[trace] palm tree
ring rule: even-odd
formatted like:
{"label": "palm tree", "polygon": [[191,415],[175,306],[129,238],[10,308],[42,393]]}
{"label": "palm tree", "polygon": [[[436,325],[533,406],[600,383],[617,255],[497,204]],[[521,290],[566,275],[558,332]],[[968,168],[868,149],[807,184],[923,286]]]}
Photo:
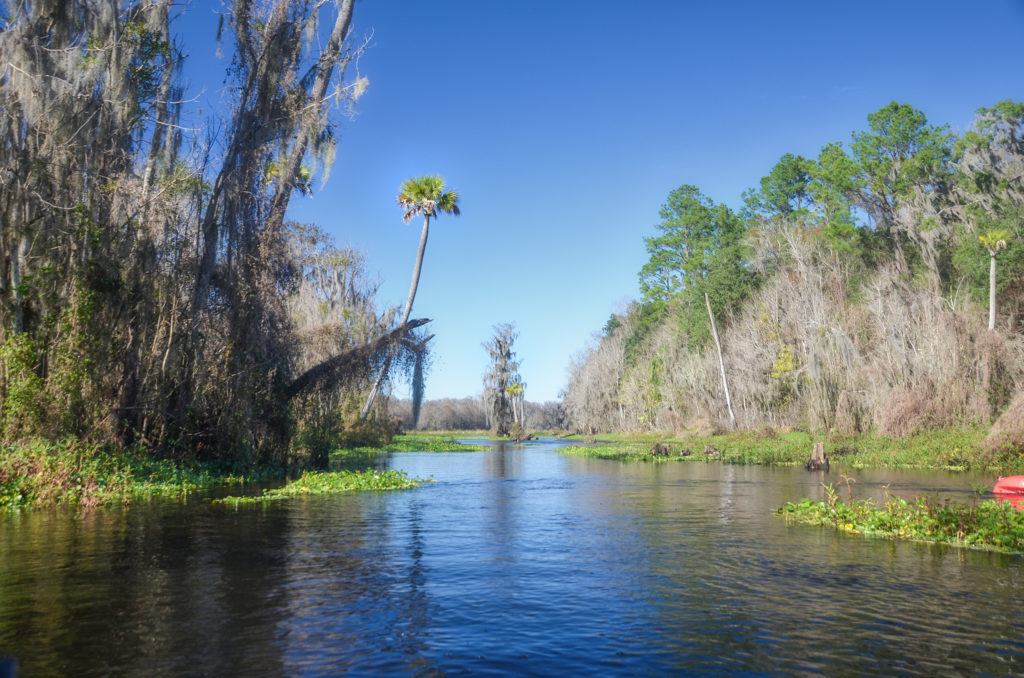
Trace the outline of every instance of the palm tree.
{"label": "palm tree", "polygon": [[995,331],[996,309],[996,256],[999,251],[1006,248],[1011,233],[1005,229],[990,229],[984,233],[978,236],[980,242],[987,248],[990,255],[990,271],[989,310],[989,319],[988,330]]}
{"label": "palm tree", "polygon": [[518,381],[507,385],[506,390],[511,402],[513,413],[513,422],[523,425],[524,421],[523,410],[523,404],[524,384]]}
{"label": "palm tree", "polygon": [[[401,185],[396,199],[399,206],[406,210],[402,220],[407,224],[416,216],[423,215],[424,220],[410,288],[400,326],[408,321],[418,286],[429,230],[430,220],[442,213],[457,216],[461,213],[458,205],[459,195],[453,190],[447,190],[443,178],[439,175],[425,175],[406,179]],[[381,383],[390,365],[390,355],[382,366],[360,415],[360,419],[365,419],[371,409]]]}

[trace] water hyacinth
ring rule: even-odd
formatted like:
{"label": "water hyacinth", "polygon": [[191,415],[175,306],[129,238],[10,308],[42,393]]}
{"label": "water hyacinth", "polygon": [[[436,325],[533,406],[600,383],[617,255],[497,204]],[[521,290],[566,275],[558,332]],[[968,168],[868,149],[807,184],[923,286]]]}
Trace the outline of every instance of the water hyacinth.
{"label": "water hyacinth", "polygon": [[849,533],[875,537],[947,544],[968,548],[1013,553],[1024,553],[1024,513],[1003,500],[987,500],[972,504],[948,501],[940,503],[920,496],[911,501],[891,496],[880,507],[873,499],[841,501],[832,486],[826,486],[826,500],[815,501],[805,498],[797,502],[789,502],[777,511],[789,521],[800,524],[828,526]]}
{"label": "water hyacinth", "polygon": [[246,497],[231,496],[220,499],[216,503],[240,504],[245,503],[260,503],[307,495],[324,495],[357,491],[375,491],[411,489],[421,486],[422,480],[409,478],[405,472],[396,470],[385,470],[367,469],[362,471],[316,472],[306,471],[298,478],[279,488],[264,490],[262,495]]}

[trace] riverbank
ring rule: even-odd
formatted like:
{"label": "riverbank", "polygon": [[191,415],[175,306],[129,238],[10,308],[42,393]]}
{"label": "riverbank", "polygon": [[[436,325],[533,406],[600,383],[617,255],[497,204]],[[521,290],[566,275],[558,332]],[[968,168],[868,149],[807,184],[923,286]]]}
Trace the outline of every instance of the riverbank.
{"label": "riverbank", "polygon": [[[124,449],[101,445],[93,445],[72,439],[54,443],[38,441],[0,445],[0,511],[42,507],[67,506],[88,509],[105,505],[126,504],[154,497],[180,497],[202,489],[223,486],[242,486],[282,479],[306,470],[299,466],[294,468],[250,466],[156,459],[144,448]],[[333,451],[330,456],[331,471],[353,473],[366,471],[380,455],[390,452],[472,452],[487,449],[483,446],[458,443],[450,434],[397,435],[392,441],[382,447],[361,447]],[[377,480],[333,482],[328,478],[323,485],[338,491],[377,490]]]}
{"label": "riverbank", "polygon": [[18,445],[6,444],[0,447],[0,510],[15,510],[28,507],[71,506],[86,508],[121,503],[125,504],[155,496],[182,496],[203,488],[225,485],[241,485],[285,477],[285,468],[248,468],[220,464],[176,461],[154,458],[143,449],[118,449],[111,446],[92,445],[75,440],[56,442],[34,441]]}
{"label": "riverbank", "polygon": [[985,451],[981,445],[987,431],[981,427],[924,431],[905,438],[891,438],[867,434],[841,437],[818,436],[803,432],[741,432],[704,436],[672,436],[664,433],[616,434],[587,437],[576,435],[567,438],[582,443],[562,448],[563,453],[576,456],[635,461],[697,461],[718,460],[732,464],[801,465],[808,460],[816,442],[822,442],[832,467],[856,469],[869,468],[967,470],[1006,475],[1024,473],[1024,458],[1012,454],[994,455]]}

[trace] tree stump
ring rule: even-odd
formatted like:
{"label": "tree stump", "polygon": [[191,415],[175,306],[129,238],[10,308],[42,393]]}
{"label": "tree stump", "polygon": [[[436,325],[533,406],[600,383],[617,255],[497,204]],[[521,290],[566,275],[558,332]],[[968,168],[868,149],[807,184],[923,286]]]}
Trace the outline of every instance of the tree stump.
{"label": "tree stump", "polygon": [[650,453],[652,455],[665,456],[669,456],[670,452],[669,448],[665,445],[661,443],[657,443],[651,448]]}
{"label": "tree stump", "polygon": [[829,470],[829,464],[827,456],[824,451],[824,446],[822,442],[817,442],[814,446],[812,454],[810,458],[805,464],[805,469],[809,471]]}

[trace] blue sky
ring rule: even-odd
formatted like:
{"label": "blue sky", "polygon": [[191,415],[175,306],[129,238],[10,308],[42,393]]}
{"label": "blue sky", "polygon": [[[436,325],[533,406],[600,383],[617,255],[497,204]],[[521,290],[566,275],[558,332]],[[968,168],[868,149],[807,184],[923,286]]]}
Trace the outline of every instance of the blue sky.
{"label": "blue sky", "polygon": [[[339,153],[329,179],[310,199],[295,198],[289,218],[318,224],[342,243],[364,251],[370,271],[382,278],[381,303],[405,303],[421,223],[403,224],[394,197],[403,178],[437,172],[461,195],[462,216],[433,222],[413,317],[433,318],[433,367],[427,379],[427,399],[479,395],[487,358],[482,347],[495,323],[516,322],[520,335],[516,344],[529,401],[553,400],[564,386],[569,356],[584,348],[613,312],[638,295],[637,273],[646,260],[643,237],[652,235],[668,191],[689,182],[714,200],[738,208],[743,191],[756,185],[786,151],[815,157],[822,146],[866,127],[866,116],[893,100],[911,104],[959,133],[970,125],[975,109],[1006,99],[1024,100],[1024,0],[843,2],[723,2],[564,0],[358,0],[352,35],[370,37],[369,47],[357,66],[370,83],[352,119],[342,119]],[[190,92],[217,106],[224,65],[214,58],[217,2],[191,2],[178,23],[189,59]]]}

